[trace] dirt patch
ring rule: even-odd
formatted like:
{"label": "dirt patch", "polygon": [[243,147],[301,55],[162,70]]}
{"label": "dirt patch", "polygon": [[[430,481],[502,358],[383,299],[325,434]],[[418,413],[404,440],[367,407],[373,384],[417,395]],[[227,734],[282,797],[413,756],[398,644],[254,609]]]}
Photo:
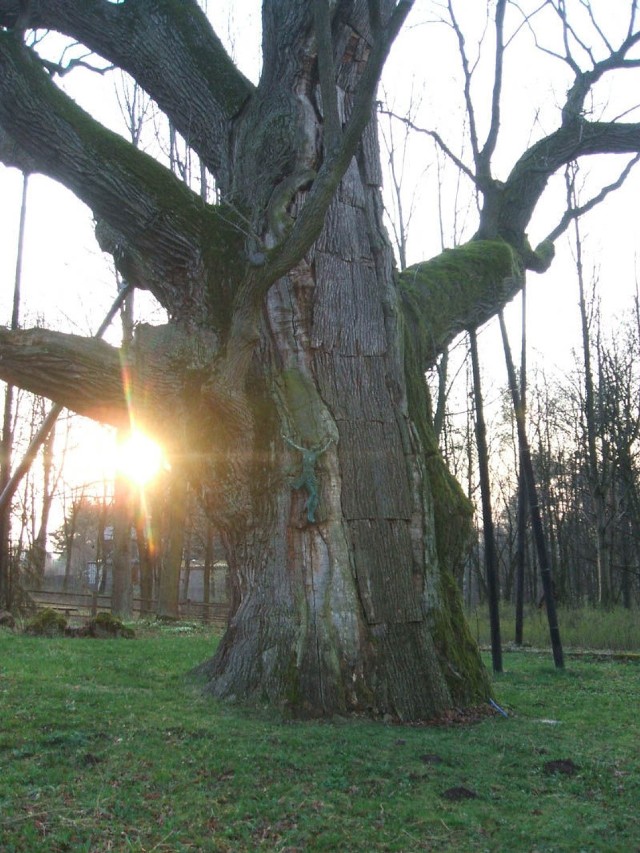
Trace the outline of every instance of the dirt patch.
{"label": "dirt patch", "polygon": [[442,764],[444,760],[440,755],[434,754],[429,753],[418,756],[423,763],[431,765],[437,765]]}
{"label": "dirt patch", "polygon": [[546,762],[543,766],[544,772],[549,775],[554,774],[574,775],[580,768],[570,759],[559,759]]}
{"label": "dirt patch", "polygon": [[478,794],[474,791],[463,786],[456,786],[448,789],[441,793],[441,797],[447,800],[454,802],[465,800],[474,799],[478,797]]}

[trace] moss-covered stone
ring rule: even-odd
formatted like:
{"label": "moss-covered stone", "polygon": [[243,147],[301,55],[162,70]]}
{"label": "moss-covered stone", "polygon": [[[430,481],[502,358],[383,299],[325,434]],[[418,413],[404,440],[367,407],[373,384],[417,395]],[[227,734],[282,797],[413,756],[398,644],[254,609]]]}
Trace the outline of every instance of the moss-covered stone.
{"label": "moss-covered stone", "polygon": [[122,637],[120,638],[130,639],[135,636],[135,631],[131,628],[125,625],[119,617],[107,612],[101,612],[91,619],[86,626],[88,635],[98,639]]}
{"label": "moss-covered stone", "polygon": [[45,608],[26,624],[24,631],[28,635],[52,637],[64,635],[67,625],[67,620],[61,613],[51,608]]}

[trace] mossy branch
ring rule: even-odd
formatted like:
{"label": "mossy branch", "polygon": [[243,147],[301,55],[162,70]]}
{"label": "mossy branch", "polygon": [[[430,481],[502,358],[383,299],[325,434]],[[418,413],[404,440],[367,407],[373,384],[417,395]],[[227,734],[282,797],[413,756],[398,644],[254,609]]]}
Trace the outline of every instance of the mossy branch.
{"label": "mossy branch", "polygon": [[477,327],[491,318],[521,289],[524,279],[523,262],[518,254],[503,240],[478,240],[472,241],[454,249],[446,250],[431,260],[408,268],[399,275],[400,289],[405,318],[420,367],[425,370],[460,332]]}
{"label": "mossy branch", "polygon": [[[22,27],[54,30],[77,40],[127,72],[145,89],[218,179],[219,184],[224,185],[228,172],[228,141],[229,123],[253,91],[253,86],[236,67],[195,0],[137,0],[133,3],[114,4],[98,0],[85,0],[81,3],[29,0],[27,14]],[[11,26],[16,13],[14,0],[0,0],[0,25]]]}
{"label": "mossy branch", "polygon": [[165,168],[116,134],[103,127],[54,85],[31,52],[19,44],[8,34],[0,34],[0,122],[14,145],[19,147],[39,171],[59,181],[90,207],[97,219],[106,220],[144,254],[151,251],[158,262],[162,257],[170,267],[190,262],[198,242],[202,207],[200,199]]}

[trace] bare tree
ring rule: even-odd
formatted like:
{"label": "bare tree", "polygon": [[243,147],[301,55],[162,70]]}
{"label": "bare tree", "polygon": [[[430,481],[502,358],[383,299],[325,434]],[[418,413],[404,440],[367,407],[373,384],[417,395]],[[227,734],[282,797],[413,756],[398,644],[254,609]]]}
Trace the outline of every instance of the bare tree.
{"label": "bare tree", "polygon": [[497,557],[492,508],[487,437],[482,390],[481,376],[476,333],[473,329],[469,334],[472,365],[475,409],[475,425],[481,495],[484,551],[490,619],[492,660],[494,673],[502,672],[502,655],[499,610],[499,583]]}
{"label": "bare tree", "polygon": [[[11,535],[11,505],[8,501],[0,510],[0,607],[11,608],[13,603],[14,581],[12,574],[10,541]],[[2,431],[0,447],[0,493],[4,490],[10,479],[13,453],[14,390],[12,384],[8,382],[5,391]],[[28,177],[25,172],[23,181],[14,283],[12,313],[10,325],[10,330],[17,330],[19,325],[24,237],[27,207]]]}

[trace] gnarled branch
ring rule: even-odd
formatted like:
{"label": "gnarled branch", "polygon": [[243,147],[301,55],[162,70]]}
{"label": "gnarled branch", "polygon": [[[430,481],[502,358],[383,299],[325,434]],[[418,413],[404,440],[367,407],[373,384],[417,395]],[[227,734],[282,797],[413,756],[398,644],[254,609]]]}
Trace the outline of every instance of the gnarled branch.
{"label": "gnarled branch", "polygon": [[[94,0],[28,0],[28,13],[22,21],[21,27],[48,29],[70,36],[129,73],[152,97],[215,176],[222,188],[228,184],[229,166],[228,134],[230,121],[253,91],[253,86],[236,68],[195,0],[138,0],[132,3],[117,4]],[[15,0],[0,0],[0,26],[13,26],[15,22]]]}
{"label": "gnarled branch", "polygon": [[[200,268],[202,254],[223,241],[227,246],[233,229],[221,209],[205,206],[197,195],[155,160],[97,122],[55,86],[32,53],[7,33],[0,33],[0,159],[27,172],[39,171],[62,183],[90,207],[98,223],[98,239],[103,249],[113,254],[116,264],[130,284],[152,291],[170,313],[175,313],[186,298],[193,298],[193,287],[205,287]],[[221,229],[226,235],[222,241],[215,236]],[[206,282],[213,290],[217,282]],[[198,303],[205,306],[207,299],[201,298]]]}

